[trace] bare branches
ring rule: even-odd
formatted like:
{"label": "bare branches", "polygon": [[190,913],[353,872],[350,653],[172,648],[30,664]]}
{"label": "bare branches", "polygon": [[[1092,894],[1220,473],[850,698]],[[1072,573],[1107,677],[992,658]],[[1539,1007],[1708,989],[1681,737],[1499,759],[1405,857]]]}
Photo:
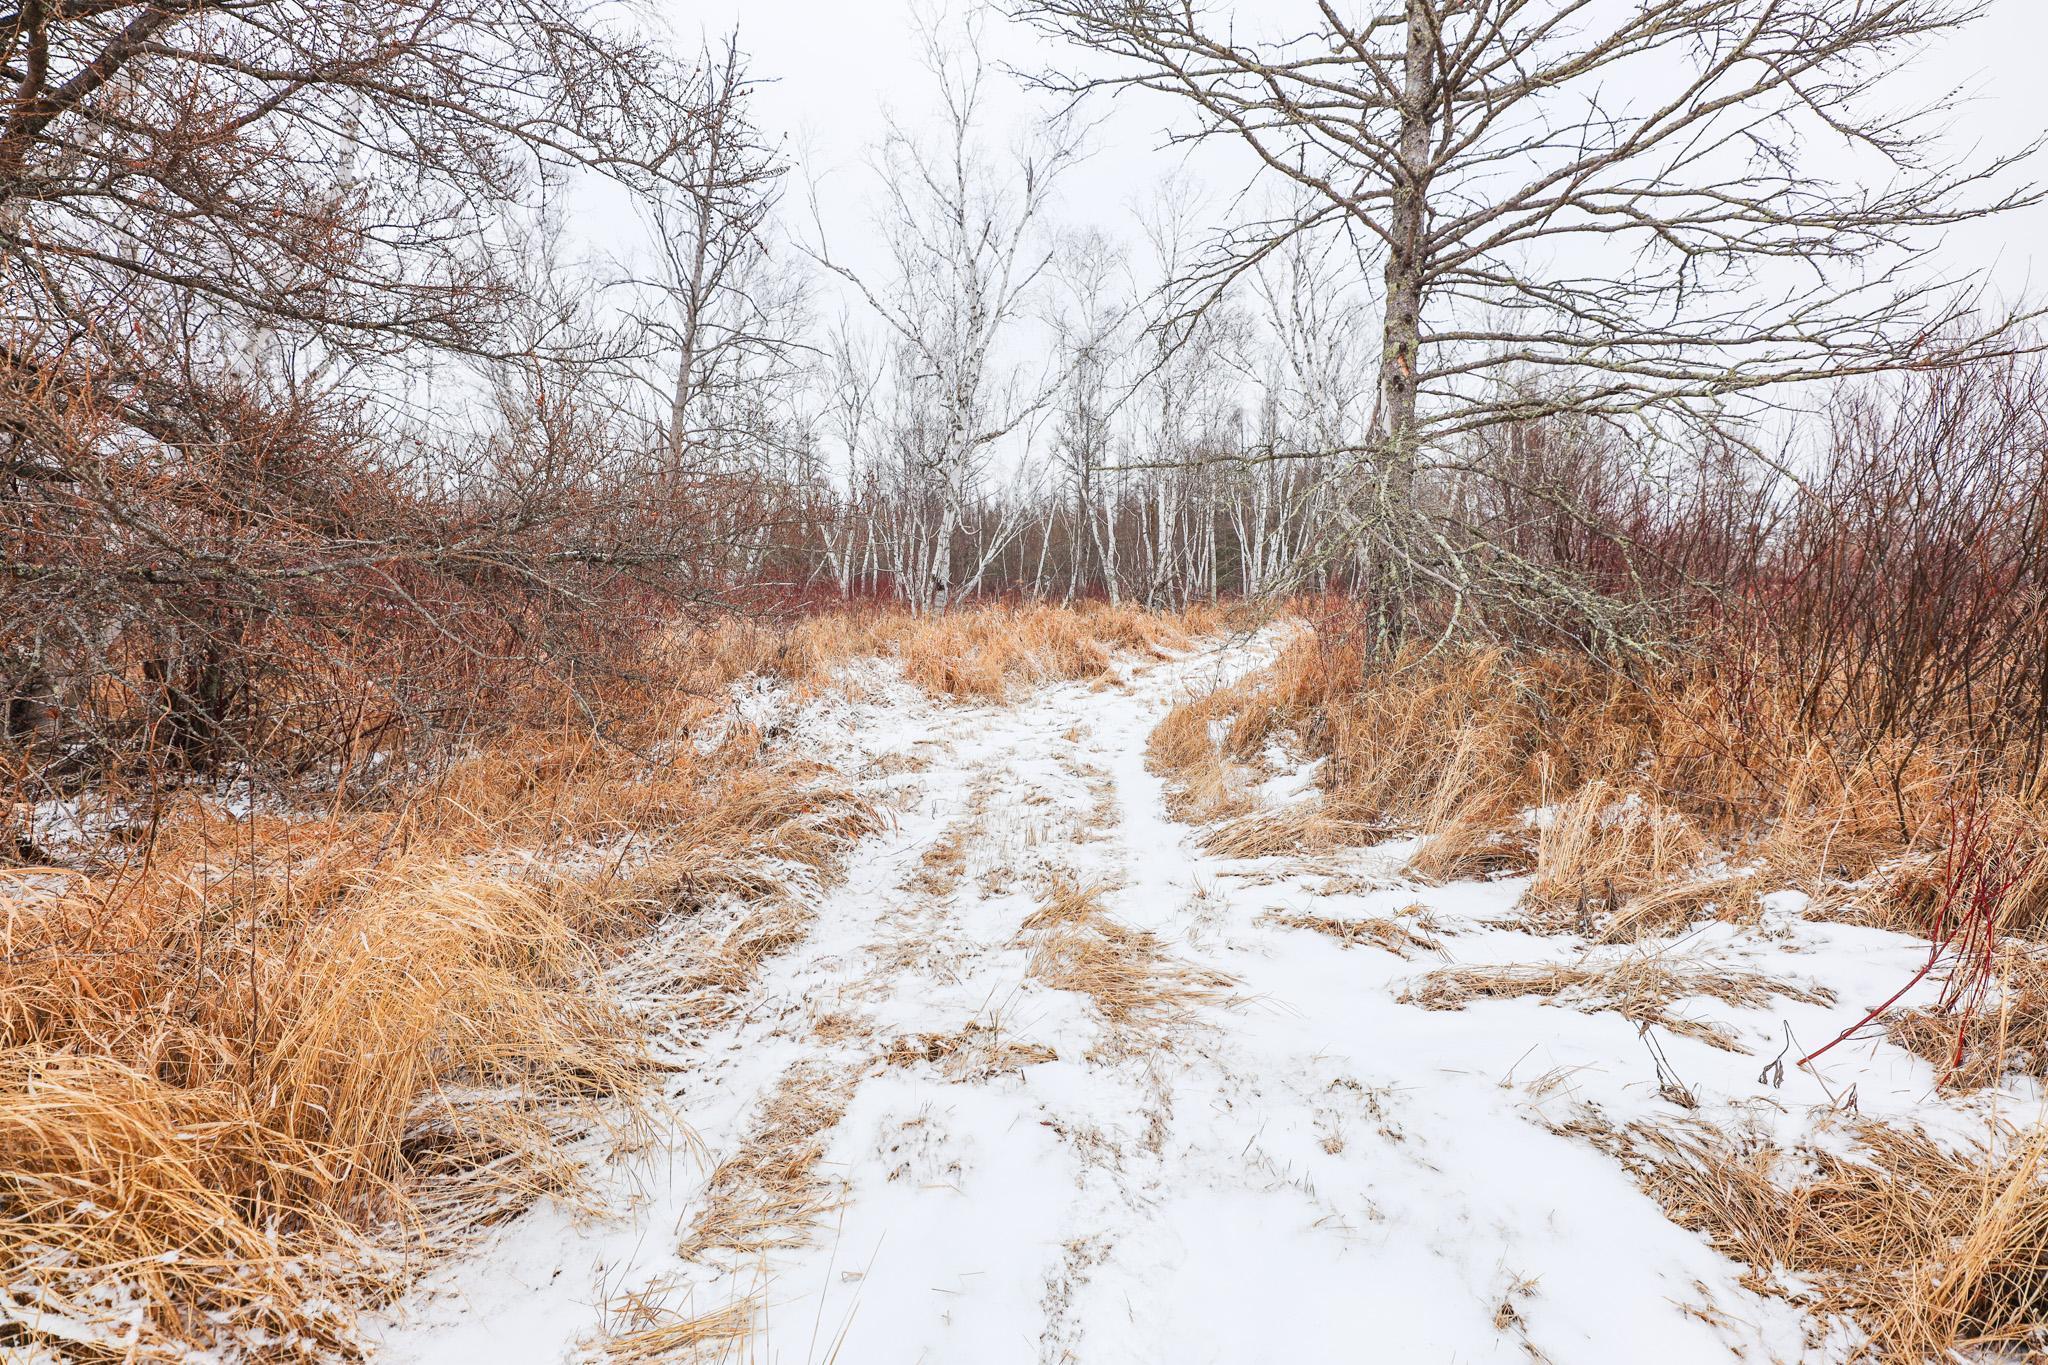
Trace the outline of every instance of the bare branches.
{"label": "bare branches", "polygon": [[2041,142],[1975,160],[1948,155],[1939,137],[1954,101],[1938,97],[1901,112],[1885,108],[1886,80],[1924,41],[1982,13],[1979,0],[1661,0],[1607,9],[1583,0],[1379,0],[1356,18],[1320,2],[1291,30],[1276,16],[1253,38],[1179,0],[1017,0],[1011,11],[1028,24],[1112,56],[1121,70],[1100,78],[1043,72],[1038,83],[1067,97],[1129,88],[1175,95],[1193,116],[1182,137],[1230,137],[1255,152],[1266,176],[1300,193],[1287,213],[1223,233],[1185,274],[1185,316],[1208,307],[1287,242],[1336,233],[1381,282],[1378,412],[1372,441],[1303,452],[1346,456],[1352,522],[1424,578],[1463,580],[1415,482],[1423,451],[1501,425],[1564,416],[1708,430],[1739,400],[1768,399],[1785,385],[1996,358],[2034,344],[2023,313],[1987,317],[1970,279],[1941,279],[1920,258],[1933,230],[2039,201],[2042,191],[2022,178]]}
{"label": "bare branches", "polygon": [[936,495],[931,524],[905,528],[911,542],[898,547],[899,579],[922,608],[976,588],[990,556],[956,574],[954,542],[999,444],[1040,418],[1058,383],[1053,379],[1027,385],[1007,363],[1001,348],[1040,289],[1055,254],[1044,228],[1056,183],[1082,154],[1082,126],[1062,118],[1039,124],[999,173],[983,140],[987,71],[973,19],[957,41],[934,24],[922,29],[923,55],[938,94],[941,129],[935,139],[917,136],[892,121],[878,157],[879,224],[892,262],[888,279],[874,280],[834,257],[820,227],[814,259],[853,288],[887,330],[897,354],[898,398],[919,410],[899,426],[896,456],[921,473],[915,492]]}

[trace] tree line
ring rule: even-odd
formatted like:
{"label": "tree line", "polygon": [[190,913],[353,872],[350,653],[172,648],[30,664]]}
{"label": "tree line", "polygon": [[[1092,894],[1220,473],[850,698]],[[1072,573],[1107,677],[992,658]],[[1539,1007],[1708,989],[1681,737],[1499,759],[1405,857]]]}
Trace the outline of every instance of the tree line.
{"label": "tree line", "polygon": [[[443,744],[497,723],[538,686],[632,677],[635,641],[681,614],[879,597],[923,612],[998,592],[1175,604],[1218,595],[1349,594],[1384,647],[1470,631],[1564,639],[1618,656],[1653,657],[1672,637],[1675,605],[1769,595],[1840,560],[1826,593],[1874,595],[1847,567],[1846,537],[1917,497],[1868,447],[1874,401],[1946,432],[1986,470],[1943,504],[2003,545],[2009,524],[1985,512],[2038,468],[2028,310],[1997,310],[1928,254],[1931,232],[2033,203],[2029,144],[1959,158],[1946,150],[1956,104],[1901,100],[1900,59],[1987,7],[1962,0],[1382,0],[1353,13],[1309,2],[1287,24],[1214,17],[1173,0],[1019,0],[916,26],[929,116],[886,129],[867,192],[879,253],[855,253],[755,114],[756,79],[735,40],[680,49],[609,7],[559,0],[22,0],[0,16],[0,645],[10,769],[23,792],[123,771],[347,771],[416,739]],[[1089,150],[1090,110],[1111,97],[1175,111],[1173,141],[1229,143],[1256,167],[1221,219],[1202,216],[1192,186],[1164,181],[1118,235],[1064,223],[1061,192]],[[993,30],[1027,26],[1078,60],[1024,74],[1049,111],[1022,129],[994,115]],[[595,253],[569,204],[595,184],[633,215],[628,248]],[[1792,393],[1831,395],[1799,445],[1780,441],[1769,421]],[[1857,381],[1911,398],[1854,398]]]}

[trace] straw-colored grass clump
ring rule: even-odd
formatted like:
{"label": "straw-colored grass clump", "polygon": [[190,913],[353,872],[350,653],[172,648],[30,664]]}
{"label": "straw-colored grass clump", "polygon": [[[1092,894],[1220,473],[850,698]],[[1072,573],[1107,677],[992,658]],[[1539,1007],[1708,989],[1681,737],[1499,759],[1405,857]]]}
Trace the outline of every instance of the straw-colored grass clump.
{"label": "straw-colored grass clump", "polygon": [[1761,1134],[1729,1135],[1705,1123],[1637,1124],[1618,1130],[1589,1114],[1565,1126],[1617,1154],[1674,1221],[1705,1234],[1721,1251],[1750,1265],[1752,1287],[1797,1298],[1823,1315],[1849,1317],[1867,1336],[1855,1359],[1873,1362],[2036,1358],[2048,1319],[2048,1129],[1996,1133],[1982,1143],[1952,1147],[1912,1128],[1867,1121],[1850,1122],[1846,1149],[1816,1143],[1787,1152]]}
{"label": "straw-colored grass clump", "polygon": [[236,818],[195,799],[160,808],[154,842],[134,856],[65,875],[62,893],[0,902],[0,1259],[8,1268],[5,1315],[44,1313],[28,1341],[77,1334],[138,1358],[174,1358],[215,1341],[303,1343],[307,1350],[349,1351],[351,1306],[390,1291],[425,1252],[544,1193],[573,1199],[579,1176],[562,1145],[597,1122],[628,1119],[651,1076],[639,1025],[606,982],[606,968],[654,923],[726,898],[762,897],[825,867],[873,818],[810,767],[770,767],[750,743],[656,761],[567,729],[516,733],[414,785],[301,813]]}
{"label": "straw-colored grass clump", "polygon": [[1022,922],[1022,938],[1030,950],[1028,973],[1047,987],[1086,994],[1107,1022],[1121,1026],[1155,1025],[1183,1017],[1194,1004],[1213,998],[1232,983],[1228,979],[1173,958],[1154,934],[1118,921],[1101,902],[1108,888],[1062,880],[1054,882],[1040,907]]}
{"label": "straw-colored grass clump", "polygon": [[1448,968],[1431,972],[1407,986],[1400,999],[1433,1010],[1462,1009],[1475,1000],[1535,997],[1587,1013],[1612,1011],[1640,1026],[1653,1025],[1733,1052],[1742,1049],[1724,1024],[1681,1014],[1673,1007],[1688,999],[1709,998],[1740,1008],[1762,1008],[1778,996],[1816,1004],[1832,1003],[1834,995],[1823,986],[1802,984],[1706,960],[1664,956],[1629,950],[1564,963]]}
{"label": "straw-colored grass clump", "polygon": [[1298,911],[1274,911],[1261,916],[1262,921],[1285,927],[1311,931],[1335,939],[1346,946],[1372,945],[1404,959],[1417,950],[1441,953],[1444,946],[1439,934],[1442,926],[1426,911],[1418,907],[1397,916],[1377,916],[1362,918],[1343,918]]}

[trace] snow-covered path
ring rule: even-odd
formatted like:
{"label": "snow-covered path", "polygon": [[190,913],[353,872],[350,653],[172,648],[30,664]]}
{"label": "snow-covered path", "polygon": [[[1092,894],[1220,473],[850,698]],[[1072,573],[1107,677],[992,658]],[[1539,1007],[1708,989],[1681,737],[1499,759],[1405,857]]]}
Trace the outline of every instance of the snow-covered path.
{"label": "snow-covered path", "polygon": [[[1803,1359],[1809,1322],[1739,1284],[1740,1268],[1664,1217],[1614,1160],[1554,1127],[1589,1102],[1622,1121],[1657,1106],[1658,1076],[1635,1023],[1518,998],[1435,1012],[1399,1000],[1402,985],[1436,966],[1558,959],[1560,948],[1511,924],[1519,880],[1424,888],[1399,876],[1405,844],[1311,860],[1211,858],[1165,811],[1163,786],[1143,762],[1147,735],[1174,702],[1269,660],[1279,637],[1271,634],[1128,668],[1116,686],[1052,686],[1008,707],[940,705],[875,669],[861,701],[811,705],[789,724],[893,814],[892,829],[864,843],[794,939],[710,1027],[676,1031],[672,1130],[606,1148],[598,1209],[540,1205],[435,1272],[376,1327],[379,1361],[520,1363],[595,1356],[639,1327],[638,1358],[799,1362],[1707,1361]],[[1868,931],[1792,924],[1766,934],[1698,930],[1683,953],[1799,977],[1800,959],[1826,935],[1836,984],[1891,981],[1910,948]],[[1131,952],[1173,1001],[1120,1018],[1049,965],[1044,906],[1064,897]],[[1712,1111],[1770,1125],[1821,1092],[1759,1090],[1756,1058],[1676,1035],[1661,1041],[1671,1066]],[[1413,913],[1422,905],[1443,946],[1404,955],[1272,921],[1289,909],[1342,919]],[[1682,1012],[1724,1024],[1767,1061],[1782,1021],[1816,1038],[1846,1011],[1781,999],[1759,1011],[1698,999]],[[1880,1070],[1862,1082],[1865,1113],[1912,1102],[1926,1077]],[[743,1342],[683,1322],[738,1306],[753,1330]]]}

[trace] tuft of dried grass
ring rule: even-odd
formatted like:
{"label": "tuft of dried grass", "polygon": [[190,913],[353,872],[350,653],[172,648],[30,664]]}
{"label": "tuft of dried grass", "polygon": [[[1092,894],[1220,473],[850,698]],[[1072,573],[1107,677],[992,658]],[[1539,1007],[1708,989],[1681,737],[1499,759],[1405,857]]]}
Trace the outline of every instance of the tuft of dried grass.
{"label": "tuft of dried grass", "polygon": [[2040,951],[2014,942],[2000,946],[1991,974],[1997,985],[1978,1009],[1968,1012],[1915,1009],[1902,1010],[1885,1021],[1887,1039],[1932,1063],[1947,1085],[1967,1090],[1996,1085],[2015,1075],[2048,1080],[2048,958]]}
{"label": "tuft of dried grass", "polygon": [[1564,1126],[1618,1156],[1675,1222],[1704,1234],[1719,1250],[1749,1265],[1751,1287],[1805,1300],[1824,1314],[1848,1316],[1869,1335],[1855,1358],[1886,1361],[1958,1360],[1978,1350],[1997,1356],[2048,1349],[2048,1129],[1997,1132],[1990,1140],[1951,1149],[1918,1130],[1860,1119],[1848,1124],[1849,1150],[1814,1144],[1786,1152],[1759,1132],[1729,1134],[1701,1121],[1613,1128],[1593,1113]]}
{"label": "tuft of dried grass", "polygon": [[1232,728],[1230,722],[1244,694],[1238,688],[1225,688],[1175,705],[1147,737],[1146,767],[1166,782],[1166,808],[1174,819],[1194,825],[1245,815],[1254,805],[1249,771],[1242,762],[1233,762],[1226,740]]}
{"label": "tuft of dried grass", "polygon": [[1419,911],[1403,919],[1376,917],[1364,919],[1347,919],[1296,912],[1269,912],[1260,917],[1264,922],[1315,932],[1334,938],[1346,946],[1371,944],[1405,959],[1414,948],[1441,953],[1443,945],[1438,933],[1441,927],[1428,913]]}
{"label": "tuft of dried grass", "polygon": [[1414,876],[1438,882],[1525,870],[1530,852],[1526,835],[1520,832],[1515,791],[1500,780],[1503,735],[1496,724],[1469,724],[1457,733],[1439,766],[1417,818],[1425,836],[1406,866]]}
{"label": "tuft of dried grass", "polygon": [[1229,819],[1203,836],[1200,844],[1204,850],[1222,857],[1245,859],[1321,852],[1367,845],[1386,839],[1392,830],[1372,820],[1346,818],[1317,803],[1282,809],[1258,810]]}
{"label": "tuft of dried grass", "polygon": [[791,1068],[761,1106],[751,1130],[734,1153],[717,1165],[706,1185],[705,1202],[679,1243],[677,1255],[693,1261],[715,1251],[752,1259],[766,1251],[803,1246],[812,1228],[837,1205],[841,1185],[818,1172],[830,1130],[838,1124],[853,1090],[854,1078],[844,1070],[808,1060]]}
{"label": "tuft of dried grass", "polygon": [[1058,1053],[1046,1045],[1020,1042],[1005,1038],[999,1025],[974,1019],[960,1029],[945,1033],[922,1033],[897,1037],[882,1056],[887,1065],[903,1067],[925,1064],[936,1065],[948,1078],[957,1081],[985,1081],[1002,1074],[1021,1071],[1025,1067],[1058,1060]]}
{"label": "tuft of dried grass", "polygon": [[1598,779],[1581,787],[1558,807],[1537,838],[1535,875],[1526,897],[1536,907],[1581,904],[1599,897],[1614,906],[1687,876],[1706,853],[1706,840],[1684,814],[1662,807],[1640,791]]}
{"label": "tuft of dried grass", "polygon": [[425,1232],[411,1186],[424,1170],[443,1178],[485,1171],[463,1199],[436,1198],[437,1240],[540,1190],[566,1192],[572,1176],[551,1159],[563,1123],[580,1132],[579,1105],[598,1097],[633,1103],[647,1074],[636,1030],[596,985],[599,943],[637,912],[611,890],[538,874],[515,878],[415,856],[359,873],[359,887],[317,916],[295,915],[282,879],[239,894],[144,880],[67,897],[7,926],[17,968],[0,987],[0,1201],[0,1259],[24,1267],[37,1295],[82,1323],[99,1319],[106,1276],[135,1285],[157,1309],[147,1335],[167,1346],[217,1331],[264,1332],[345,1347],[340,1307],[393,1258],[365,1253],[379,1228]]}
{"label": "tuft of dried grass", "polygon": [[[1648,937],[1669,935],[1708,915],[1727,923],[1754,925],[1761,919],[1762,907],[1754,875],[1733,874],[1690,881],[1676,881],[1635,895],[1617,906],[1610,901],[1596,913],[1581,918],[1578,929],[1600,944],[1635,942]],[[1593,911],[1597,903],[1589,902],[1584,909]]]}
{"label": "tuft of dried grass", "polygon": [[1725,1025],[1672,1014],[1672,1006],[1683,1000],[1708,997],[1742,1008],[1761,1008],[1780,996],[1808,1003],[1832,1004],[1833,993],[1820,986],[1795,983],[1707,961],[1631,952],[1567,964],[1538,964],[1448,968],[1430,972],[1404,989],[1399,999],[1431,1010],[1461,1009],[1474,1000],[1537,996],[1588,1013],[1612,1011],[1643,1027],[1651,1025],[1731,1051],[1743,1050]]}
{"label": "tuft of dried grass", "polygon": [[595,1345],[605,1360],[620,1365],[661,1365],[682,1360],[733,1359],[732,1350],[751,1337],[763,1306],[760,1297],[749,1297],[704,1313],[676,1309],[671,1302],[678,1291],[674,1284],[658,1282],[611,1298],[605,1305],[605,1324]]}
{"label": "tuft of dried grass", "polygon": [[1234,984],[1229,978],[1172,959],[1154,934],[1118,922],[1100,903],[1105,887],[1056,880],[1041,906],[1022,922],[1022,936],[1031,949],[1027,972],[1051,988],[1087,994],[1107,1021],[1120,1025],[1151,1025],[1183,1017],[1191,1006]]}

